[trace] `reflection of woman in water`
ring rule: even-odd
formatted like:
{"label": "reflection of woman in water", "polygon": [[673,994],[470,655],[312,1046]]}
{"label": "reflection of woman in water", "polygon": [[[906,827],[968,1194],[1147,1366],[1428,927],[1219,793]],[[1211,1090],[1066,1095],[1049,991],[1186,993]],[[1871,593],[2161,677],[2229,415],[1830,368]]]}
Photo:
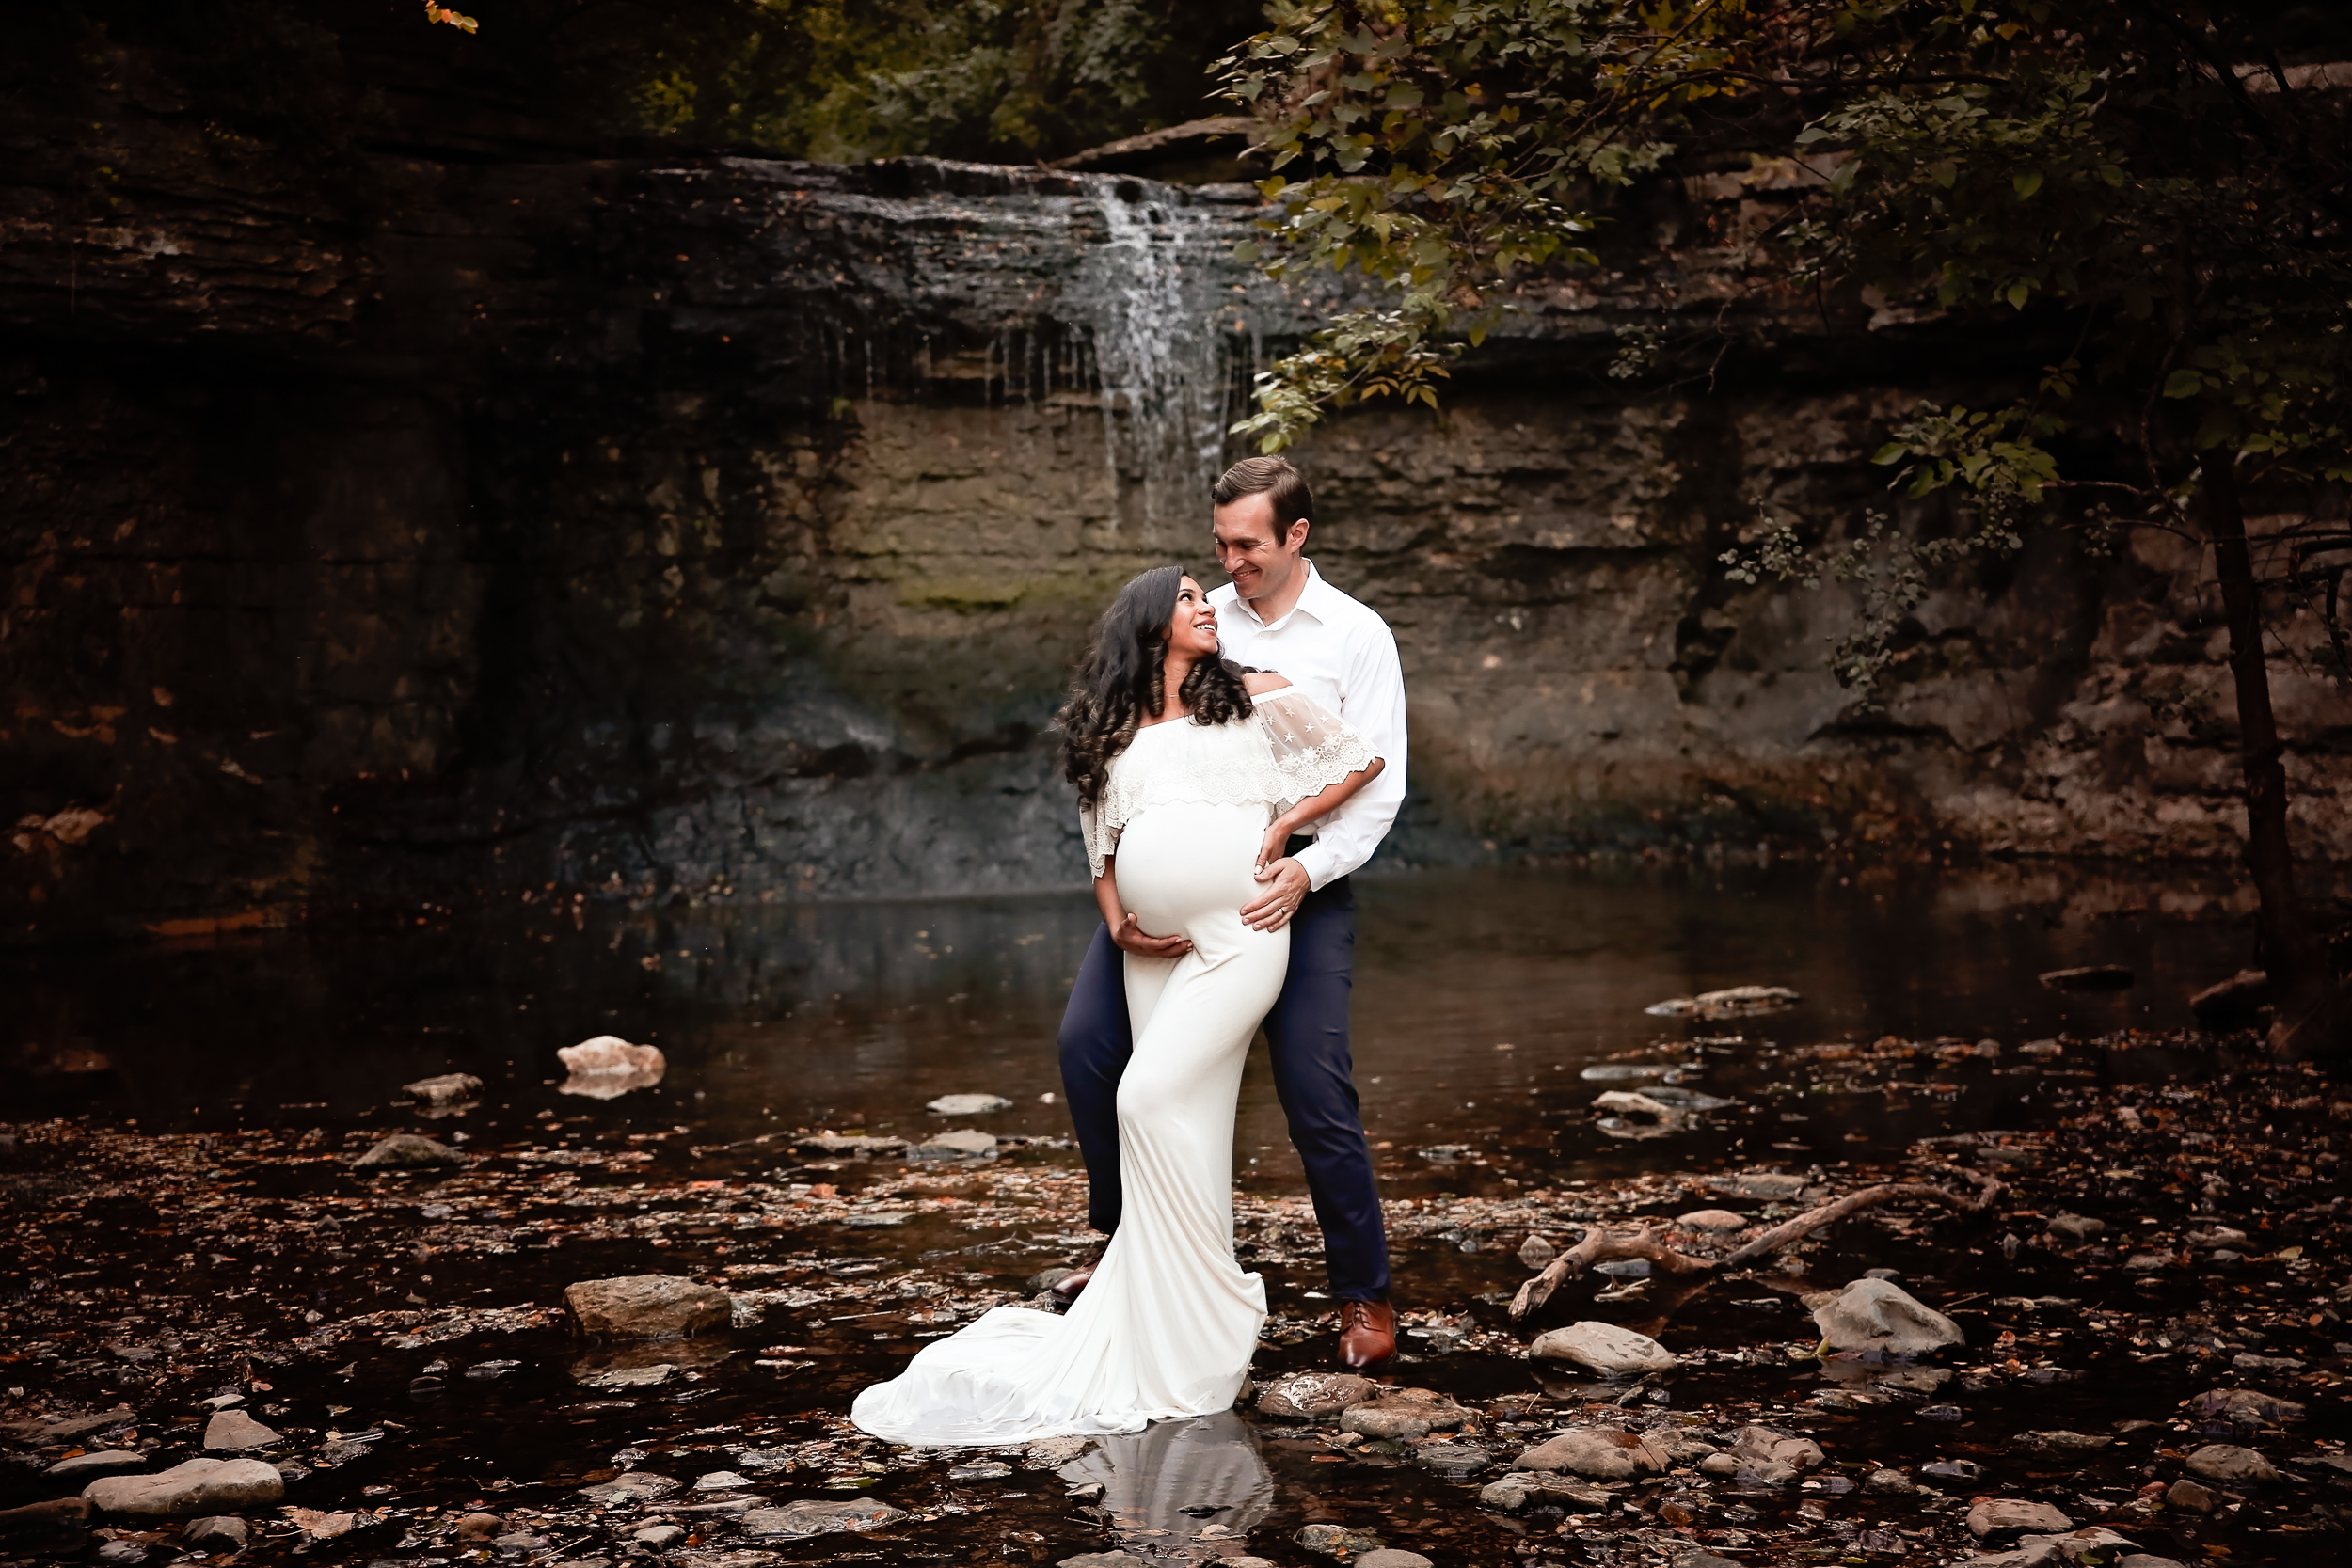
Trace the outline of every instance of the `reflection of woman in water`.
{"label": "reflection of woman in water", "polygon": [[1132,1432],[1155,1419],[1227,1410],[1242,1385],[1265,1311],[1263,1283],[1232,1259],[1232,1150],[1239,1082],[1248,1043],[1284,982],[1289,931],[1250,929],[1239,911],[1257,897],[1256,872],[1281,856],[1290,834],[1339,806],[1383,768],[1359,736],[1274,674],[1245,671],[1219,658],[1216,613],[1197,582],[1172,566],[1135,578],[1105,614],[1063,715],[1065,770],[1076,787],[1098,901],[1123,958],[1135,1052],[1119,1084],[1120,1160],[1125,1210],[1089,1285],[1064,1316],[1003,1307],[919,1352],[900,1376],[859,1394],[851,1417],[867,1433],[902,1443],[995,1445],[1051,1435]]}

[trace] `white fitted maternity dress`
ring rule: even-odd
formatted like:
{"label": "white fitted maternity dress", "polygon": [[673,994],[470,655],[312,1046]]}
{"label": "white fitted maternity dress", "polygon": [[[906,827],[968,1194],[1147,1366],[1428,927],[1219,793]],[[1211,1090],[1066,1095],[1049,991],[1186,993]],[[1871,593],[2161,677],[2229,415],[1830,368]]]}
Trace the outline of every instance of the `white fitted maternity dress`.
{"label": "white fitted maternity dress", "polygon": [[1237,1090],[1248,1044],[1284,983],[1290,932],[1250,930],[1238,912],[1261,894],[1252,870],[1264,832],[1279,812],[1370,765],[1375,753],[1358,733],[1291,688],[1256,698],[1251,719],[1213,726],[1184,720],[1144,727],[1113,763],[1098,807],[1081,811],[1081,826],[1097,876],[1113,853],[1119,895],[1147,932],[1188,936],[1193,950],[1171,961],[1125,956],[1126,992],[1136,1045],[1117,1096],[1124,1212],[1089,1285],[1065,1314],[1002,1307],[919,1352],[898,1378],[862,1390],[850,1413],[857,1427],[882,1439],[927,1446],[1000,1445],[1049,1436],[1132,1432],[1155,1419],[1227,1410],[1244,1381],[1266,1310],[1263,1283],[1232,1258],[1232,1168]]}

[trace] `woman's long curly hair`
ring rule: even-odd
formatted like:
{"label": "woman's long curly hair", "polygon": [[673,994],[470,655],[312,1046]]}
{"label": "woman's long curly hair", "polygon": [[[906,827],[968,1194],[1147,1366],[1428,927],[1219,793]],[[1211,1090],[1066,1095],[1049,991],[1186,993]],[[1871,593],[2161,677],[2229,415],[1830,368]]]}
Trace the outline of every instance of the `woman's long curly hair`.
{"label": "woman's long curly hair", "polygon": [[[1101,619],[1094,641],[1082,660],[1070,698],[1054,721],[1061,733],[1061,767],[1087,806],[1098,803],[1113,760],[1131,743],[1143,719],[1164,711],[1163,665],[1168,650],[1168,635],[1184,572],[1172,565],[1147,570],[1128,582]],[[1217,657],[1196,661],[1178,691],[1194,722],[1212,725],[1249,717],[1253,706],[1243,679],[1245,668]]]}

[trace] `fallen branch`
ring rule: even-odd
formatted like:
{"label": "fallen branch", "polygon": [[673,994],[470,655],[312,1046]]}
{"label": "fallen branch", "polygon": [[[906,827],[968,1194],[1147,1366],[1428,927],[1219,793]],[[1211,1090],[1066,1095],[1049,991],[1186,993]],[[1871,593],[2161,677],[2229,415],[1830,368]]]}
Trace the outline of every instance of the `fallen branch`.
{"label": "fallen branch", "polygon": [[1944,1173],[1981,1184],[1974,1197],[1926,1182],[1886,1183],[1861,1190],[1809,1211],[1762,1233],[1722,1259],[1697,1258],[1666,1245],[1660,1239],[1669,1227],[1656,1225],[1632,1233],[1611,1234],[1601,1226],[1591,1227],[1580,1241],[1522,1285],[1508,1309],[1514,1321],[1521,1320],[1544,1305],[1563,1281],[1600,1261],[1641,1257],[1677,1275],[1707,1274],[1737,1268],[1864,1209],[1900,1199],[1924,1199],[1942,1203],[1966,1212],[1982,1212],[2005,1188],[2003,1182],[1990,1176],[1943,1165]]}

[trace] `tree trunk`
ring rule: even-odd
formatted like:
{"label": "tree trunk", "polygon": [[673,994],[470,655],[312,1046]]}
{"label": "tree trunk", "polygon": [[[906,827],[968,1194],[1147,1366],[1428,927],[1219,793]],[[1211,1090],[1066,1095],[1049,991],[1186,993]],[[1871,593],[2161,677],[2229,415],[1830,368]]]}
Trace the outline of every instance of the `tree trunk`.
{"label": "tree trunk", "polygon": [[2279,1014],[2269,1043],[2285,1055],[2345,1057],[2344,1015],[2324,945],[2314,938],[2297,893],[2288,828],[2286,779],[2267,675],[2259,586],[2253,571],[2234,469],[2234,451],[2217,446],[2199,454],[2204,512],[2230,636],[2230,666],[2235,692],[2248,817],[2247,863],[2258,895],[2257,959],[2270,976]]}

